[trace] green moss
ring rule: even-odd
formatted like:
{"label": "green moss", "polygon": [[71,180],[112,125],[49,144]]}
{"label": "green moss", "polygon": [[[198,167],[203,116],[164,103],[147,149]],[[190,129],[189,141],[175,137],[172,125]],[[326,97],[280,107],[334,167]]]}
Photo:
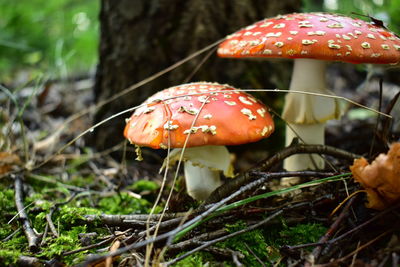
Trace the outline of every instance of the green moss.
{"label": "green moss", "polygon": [[[27,241],[22,231],[20,231],[14,235],[11,239],[6,242],[0,242],[0,263],[4,263],[4,265],[8,265],[13,266],[16,262],[24,250],[25,252],[27,245]],[[14,232],[15,231],[11,231],[10,234]]]}
{"label": "green moss", "polygon": [[148,191],[152,192],[158,190],[160,186],[156,183],[154,181],[144,180],[140,180],[136,182],[131,186],[128,188],[130,188],[136,192],[141,192]]}
{"label": "green moss", "polygon": [[[281,257],[280,251],[280,247],[284,245],[295,245],[315,242],[325,233],[326,228],[320,224],[310,223],[299,224],[292,226],[287,226],[283,220],[281,225],[262,228],[247,232],[219,243],[216,246],[237,251],[244,255],[244,259],[239,259],[241,263],[247,266],[259,266],[260,264],[256,256],[264,263],[268,266],[279,261]],[[203,252],[198,252],[186,258],[173,266],[203,266],[209,262],[220,262],[222,261],[215,258],[211,254]],[[232,233],[248,227],[246,223],[241,220],[234,224],[228,224],[225,226],[228,232]],[[223,262],[223,266],[235,266],[231,261],[227,261]]]}
{"label": "green moss", "polygon": [[327,229],[323,225],[314,223],[307,223],[303,224],[299,224],[291,227],[284,227],[284,229],[279,232],[280,238],[277,239],[277,243],[281,245],[294,245],[310,243],[317,242],[321,236],[325,233]]}
{"label": "green moss", "polygon": [[13,249],[0,249],[0,262],[2,265],[3,266],[14,266],[16,263],[18,259],[21,254],[22,253],[17,250]]}
{"label": "green moss", "polygon": [[[37,256],[46,258],[51,259],[56,257],[60,258],[64,252],[75,250],[81,247],[78,236],[81,233],[87,233],[87,225],[77,226],[71,228],[71,230],[60,232],[60,236],[58,238],[48,237],[46,240],[47,243],[45,248],[39,253],[38,252]],[[62,261],[69,266],[70,265],[78,263],[76,260],[82,257],[86,252],[83,251],[69,256],[62,257]]]}
{"label": "green moss", "polygon": [[98,206],[101,210],[103,212],[107,214],[129,214],[148,213],[152,206],[151,203],[144,199],[138,199],[131,196],[125,192],[120,192],[122,193],[109,197],[103,198],[99,201]]}
{"label": "green moss", "polygon": [[173,265],[175,267],[195,267],[212,266],[216,266],[213,264],[209,264],[215,261],[213,257],[210,253],[204,252],[200,251],[202,252],[197,252],[187,257]]}
{"label": "green moss", "polygon": [[[228,248],[239,252],[245,256],[241,261],[245,266],[256,266],[260,264],[256,257],[252,254],[254,253],[260,259],[264,262],[266,262],[268,258],[267,244],[262,231],[263,230],[257,229],[242,234],[229,239],[223,242],[218,243],[218,246],[222,248]],[[244,221],[240,221],[234,224],[230,224],[226,225],[226,229],[230,232],[235,232],[248,227]]]}

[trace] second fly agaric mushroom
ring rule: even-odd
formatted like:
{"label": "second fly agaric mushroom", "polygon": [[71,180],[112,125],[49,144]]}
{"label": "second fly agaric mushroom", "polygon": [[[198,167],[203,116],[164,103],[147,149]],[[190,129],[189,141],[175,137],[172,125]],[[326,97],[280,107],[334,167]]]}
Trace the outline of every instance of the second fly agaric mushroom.
{"label": "second fly agaric mushroom", "polygon": [[[326,88],[325,71],[327,61],[340,61],[353,63],[395,64],[400,61],[400,39],[396,35],[380,25],[336,14],[322,13],[293,13],[295,14],[282,15],[257,22],[227,37],[225,41],[220,44],[218,51],[218,56],[240,58],[244,57],[263,58],[289,58],[294,59],[294,67],[289,90],[329,95],[331,92]],[[306,143],[311,144],[324,144],[324,129],[326,120],[340,117],[339,105],[335,99],[304,94],[287,93],[282,117],[291,125],[286,127],[286,143],[288,146],[297,135]],[[291,171],[312,168],[324,168],[323,159],[317,156],[311,160],[311,155],[295,155],[285,160],[284,167]]]}
{"label": "second fly agaric mushroom", "polygon": [[212,191],[221,185],[219,170],[222,170],[226,176],[233,176],[229,152],[224,145],[238,145],[257,141],[270,135],[274,129],[274,124],[266,106],[250,95],[231,86],[205,82],[196,82],[172,87],[159,92],[152,96],[139,108],[133,114],[128,120],[123,135],[133,144],[140,146],[146,146],[157,149],[164,148],[179,148],[171,153],[178,159],[182,148],[185,148],[184,157],[184,172],[188,194],[197,200],[205,200]]}

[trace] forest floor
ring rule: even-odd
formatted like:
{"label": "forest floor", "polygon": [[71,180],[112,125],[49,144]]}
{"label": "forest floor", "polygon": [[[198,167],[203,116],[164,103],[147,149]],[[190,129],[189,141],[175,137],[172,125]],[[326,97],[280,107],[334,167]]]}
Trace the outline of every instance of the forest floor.
{"label": "forest floor", "polygon": [[[398,266],[400,253],[399,203],[382,210],[365,208],[366,197],[359,184],[354,181],[348,167],[361,155],[372,161],[379,153],[386,153],[390,143],[397,141],[399,136],[388,123],[386,117],[353,107],[341,120],[328,123],[327,146],[306,146],[298,145],[268,153],[243,147],[234,159],[238,175],[236,182],[226,181],[225,191],[218,196],[214,195],[204,203],[197,203],[186,195],[183,181],[180,172],[176,183],[172,184],[174,168],[165,175],[159,171],[164,156],[151,150],[143,150],[144,162],[133,161],[133,147],[123,143],[104,151],[96,151],[85,144],[92,131],[91,116],[82,112],[93,105],[92,78],[74,80],[33,83],[12,92],[2,85],[1,109],[0,164],[0,266],[22,266],[140,266],[145,264],[170,266],[313,266]],[[325,154],[330,167],[325,170],[290,173],[282,170],[282,161],[287,155],[306,151]],[[380,95],[376,80],[373,86],[358,94],[356,101],[367,106],[376,108],[381,101],[381,111],[387,111],[399,87],[384,83],[384,93]],[[283,189],[276,189],[279,178],[294,176],[302,178],[299,185]],[[352,93],[338,90],[339,94],[351,97]],[[167,185],[162,186],[164,177]]]}

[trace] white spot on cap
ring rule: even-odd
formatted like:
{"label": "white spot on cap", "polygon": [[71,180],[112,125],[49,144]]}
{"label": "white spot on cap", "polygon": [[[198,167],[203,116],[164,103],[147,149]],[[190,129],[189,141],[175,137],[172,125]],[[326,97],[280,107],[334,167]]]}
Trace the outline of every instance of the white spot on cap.
{"label": "white spot on cap", "polygon": [[173,125],[173,122],[171,121],[167,121],[164,125],[164,129],[169,130],[175,130],[179,128],[179,126],[177,125]]}
{"label": "white spot on cap", "polygon": [[269,132],[269,129],[266,125],[262,130],[261,135],[264,136]]}
{"label": "white spot on cap", "polygon": [[394,43],[393,47],[397,50],[400,51],[400,45],[395,45]]}
{"label": "white spot on cap", "polygon": [[361,27],[362,26],[361,22],[351,22],[352,25],[356,27]]}
{"label": "white spot on cap", "polygon": [[305,21],[299,21],[298,23],[300,28],[309,28],[313,27],[312,23],[311,25],[309,21],[303,20]]}
{"label": "white spot on cap", "polygon": [[279,48],[283,47],[284,45],[284,43],[282,42],[275,42],[274,45]]}
{"label": "white spot on cap", "polygon": [[367,33],[367,38],[374,39],[376,39],[375,35],[370,33],[368,35]]}
{"label": "white spot on cap", "polygon": [[303,45],[309,45],[314,44],[314,41],[312,40],[307,39],[303,39],[302,42]]}
{"label": "white spot on cap", "polygon": [[259,40],[252,40],[247,43],[252,46],[256,46],[260,44],[262,42]]}
{"label": "white spot on cap", "polygon": [[249,30],[250,30],[256,27],[255,25],[251,25],[249,26],[248,26],[244,29]]}
{"label": "white spot on cap", "polygon": [[268,49],[264,49],[262,53],[263,54],[268,55],[272,54],[272,50]]}
{"label": "white spot on cap", "polygon": [[161,145],[159,145],[161,149],[167,149],[168,147],[162,143],[159,144]]}
{"label": "white spot on cap", "polygon": [[286,54],[292,56],[298,53],[294,50],[292,49],[290,49],[286,51]]}
{"label": "white spot on cap", "polygon": [[233,106],[237,104],[235,101],[223,101],[228,105]]}
{"label": "white spot on cap", "polygon": [[274,32],[276,33],[272,32],[267,33],[265,36],[268,37],[280,37],[282,34],[282,32]]}
{"label": "white spot on cap", "polygon": [[239,100],[243,103],[247,105],[253,105],[253,103],[247,99],[247,98],[243,96],[239,96]]}
{"label": "white spot on cap", "polygon": [[274,25],[273,28],[278,28],[276,29],[284,28],[286,26],[285,23],[281,23]]}
{"label": "white spot on cap", "polygon": [[253,115],[251,110],[246,108],[242,108],[244,109],[241,109],[241,112],[245,115],[249,117],[249,120],[255,120],[257,117],[254,115]]}
{"label": "white spot on cap", "polygon": [[324,31],[311,31],[306,33],[308,34],[306,35],[311,36],[315,35],[319,36],[322,36],[326,34],[326,32]]}
{"label": "white spot on cap", "polygon": [[361,47],[365,49],[367,49],[371,48],[371,47],[370,43],[366,42],[362,42],[364,43],[361,43]]}
{"label": "white spot on cap", "polygon": [[256,98],[255,100],[255,98],[251,96],[247,96],[249,100],[250,100],[255,103],[257,103],[258,102]]}
{"label": "white spot on cap", "polygon": [[389,50],[390,49],[389,45],[385,44],[381,44],[381,47],[385,50]]}
{"label": "white spot on cap", "polygon": [[182,106],[181,106],[178,111],[181,112],[185,112],[191,115],[196,115],[199,111],[198,109],[194,108],[189,108]]}
{"label": "white spot on cap", "polygon": [[351,39],[348,35],[344,34],[342,34],[342,38],[345,40],[351,40]]}
{"label": "white spot on cap", "polygon": [[322,19],[321,17],[319,21],[322,22],[327,22],[330,20],[324,17]]}
{"label": "white spot on cap", "polygon": [[132,119],[130,118],[126,118],[125,121],[126,124],[130,122],[129,121]]}
{"label": "white spot on cap", "polygon": [[268,21],[270,22],[265,22],[258,27],[267,27],[273,24],[273,22],[272,22]]}
{"label": "white spot on cap", "polygon": [[243,41],[243,40],[239,42],[238,45],[238,46],[243,47],[245,47],[247,45],[247,41]]}
{"label": "white spot on cap", "polygon": [[359,37],[351,32],[348,32],[350,33],[346,33],[356,39]]}
{"label": "white spot on cap", "polygon": [[341,23],[335,22],[336,23],[328,24],[327,27],[330,28],[343,28],[343,25]]}
{"label": "white spot on cap", "polygon": [[328,47],[332,49],[339,49],[342,47],[340,45],[332,43],[328,43]]}
{"label": "white spot on cap", "polygon": [[257,109],[257,113],[262,117],[266,117],[265,116],[266,111],[265,108],[259,108],[261,109]]}
{"label": "white spot on cap", "polygon": [[192,134],[197,133],[197,132],[200,128],[202,132],[205,133],[211,133],[213,135],[217,134],[216,129],[218,128],[214,125],[209,125],[211,126],[206,125],[202,125],[197,127],[195,126],[191,127],[191,128],[184,131],[183,134],[187,134],[191,133]]}
{"label": "white spot on cap", "polygon": [[200,96],[197,98],[199,102],[204,103],[210,103],[209,99],[208,101],[207,99],[209,98],[205,95],[201,95],[203,96]]}
{"label": "white spot on cap", "polygon": [[211,119],[212,117],[212,115],[211,114],[207,114],[202,117],[205,119]]}
{"label": "white spot on cap", "polygon": [[292,35],[297,35],[298,33],[298,31],[290,31],[288,32]]}
{"label": "white spot on cap", "polygon": [[375,53],[371,54],[371,57],[373,58],[377,58],[381,56],[381,54],[379,53]]}

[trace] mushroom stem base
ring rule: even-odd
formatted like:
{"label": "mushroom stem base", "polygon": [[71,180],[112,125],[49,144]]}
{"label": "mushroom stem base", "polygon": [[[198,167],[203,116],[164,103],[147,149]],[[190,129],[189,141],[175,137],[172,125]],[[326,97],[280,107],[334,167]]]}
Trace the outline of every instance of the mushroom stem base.
{"label": "mushroom stem base", "polygon": [[193,198],[197,200],[204,200],[218,187],[222,184],[220,177],[219,171],[215,171],[211,170],[207,167],[194,166],[190,161],[186,161],[184,165],[184,171],[187,190],[188,194]]}
{"label": "mushroom stem base", "polygon": [[[292,142],[293,138],[300,136],[301,138],[300,143],[311,144],[324,144],[325,139],[324,136],[325,123],[321,123],[317,124],[306,125],[298,124],[290,124],[290,127],[286,125],[286,143],[289,144]],[[324,168],[324,160],[320,155],[316,154],[299,154],[288,157],[284,162],[284,168],[286,169],[290,168],[290,171],[296,171],[308,169],[320,169]]]}

